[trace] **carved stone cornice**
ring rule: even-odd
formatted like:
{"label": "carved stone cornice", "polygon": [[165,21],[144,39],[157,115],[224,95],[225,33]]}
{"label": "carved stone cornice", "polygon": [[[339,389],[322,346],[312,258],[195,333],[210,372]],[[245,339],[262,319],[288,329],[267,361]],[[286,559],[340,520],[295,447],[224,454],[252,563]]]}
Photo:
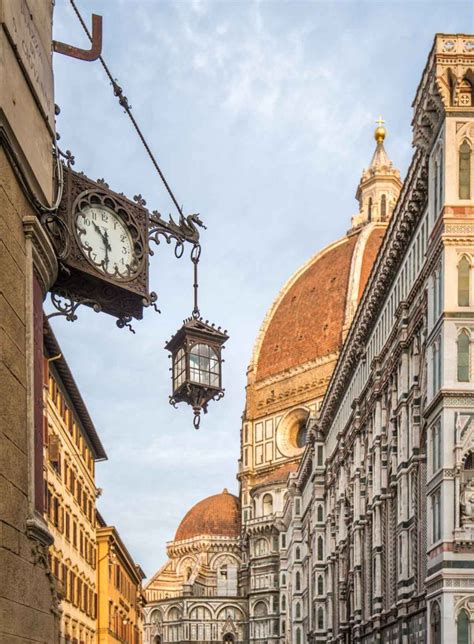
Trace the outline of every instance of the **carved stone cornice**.
{"label": "carved stone cornice", "polygon": [[50,546],[54,541],[53,536],[49,530],[46,523],[41,515],[35,514],[27,519],[26,530],[27,528],[27,536],[31,539],[38,542],[42,546],[46,548]]}
{"label": "carved stone cornice", "polygon": [[40,284],[44,297],[56,280],[58,272],[58,264],[55,251],[50,241],[48,236],[37,217],[33,215],[28,215],[23,218],[23,226],[26,239],[31,241],[32,247],[33,270]]}

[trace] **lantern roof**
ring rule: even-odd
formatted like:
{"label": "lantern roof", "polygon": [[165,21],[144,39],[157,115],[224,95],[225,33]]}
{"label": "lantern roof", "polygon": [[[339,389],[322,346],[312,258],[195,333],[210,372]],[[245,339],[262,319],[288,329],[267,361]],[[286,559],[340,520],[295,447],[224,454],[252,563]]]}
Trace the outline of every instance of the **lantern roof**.
{"label": "lantern roof", "polygon": [[202,317],[192,316],[183,321],[183,325],[171,339],[166,343],[165,347],[168,351],[173,352],[181,345],[184,338],[186,337],[211,343],[216,343],[221,345],[225,343],[229,337],[226,330],[222,330],[220,326],[216,327],[214,324],[210,324],[208,320],[204,321]]}

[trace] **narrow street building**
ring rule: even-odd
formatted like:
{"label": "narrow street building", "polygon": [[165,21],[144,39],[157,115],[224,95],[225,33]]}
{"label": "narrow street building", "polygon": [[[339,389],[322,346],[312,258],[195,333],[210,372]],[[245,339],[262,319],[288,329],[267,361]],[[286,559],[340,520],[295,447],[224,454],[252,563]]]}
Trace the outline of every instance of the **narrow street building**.
{"label": "narrow street building", "polygon": [[56,254],[39,220],[37,203],[52,207],[57,193],[57,184],[54,180],[55,165],[52,153],[55,143],[54,96],[52,61],[52,22],[53,2],[27,2],[23,0],[0,0],[0,271],[2,278],[0,293],[0,556],[0,641],[5,642],[57,643],[59,634],[59,601],[48,564],[48,549],[53,539],[44,519],[43,413],[43,335],[42,302],[57,274]]}
{"label": "narrow street building", "polygon": [[97,561],[96,524],[96,499],[98,492],[95,482],[95,462],[107,457],[64,356],[50,326],[46,321],[44,338],[45,346],[44,372],[45,440],[45,516],[54,541],[49,550],[50,569],[55,578],[61,603],[60,642],[75,644],[96,644],[97,595],[96,565]]}
{"label": "narrow street building", "polygon": [[126,644],[142,644],[143,640],[144,608],[144,596],[142,590],[142,584],[145,574],[139,565],[135,563],[123,542],[116,528],[112,526],[108,526],[101,515],[97,512],[97,577],[98,599],[97,632],[96,640],[97,644],[112,644],[119,642]]}

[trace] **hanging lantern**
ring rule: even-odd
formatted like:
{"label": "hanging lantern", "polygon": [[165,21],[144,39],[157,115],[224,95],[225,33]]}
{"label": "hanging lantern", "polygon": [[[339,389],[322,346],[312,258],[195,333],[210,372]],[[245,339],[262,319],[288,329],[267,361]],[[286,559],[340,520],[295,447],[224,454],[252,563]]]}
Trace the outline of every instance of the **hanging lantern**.
{"label": "hanging lantern", "polygon": [[194,425],[197,430],[199,426],[201,409],[206,414],[209,401],[218,400],[223,397],[224,393],[222,386],[222,348],[228,337],[227,332],[205,322],[199,317],[195,315],[185,320],[181,328],[164,347],[171,352],[172,366],[172,395],[169,402],[175,406],[180,402],[185,402],[192,406],[194,413]]}
{"label": "hanging lantern", "polygon": [[195,246],[191,255],[191,259],[194,265],[194,309],[191,317],[185,320],[178,332],[166,344],[164,348],[171,352],[172,366],[172,394],[169,402],[174,406],[180,402],[185,402],[192,406],[194,414],[194,428],[199,429],[201,411],[207,414],[207,405],[212,400],[220,400],[224,395],[224,390],[222,386],[222,348],[228,338],[227,331],[205,321],[200,315],[198,305],[198,288],[197,269],[200,253],[200,247]]}

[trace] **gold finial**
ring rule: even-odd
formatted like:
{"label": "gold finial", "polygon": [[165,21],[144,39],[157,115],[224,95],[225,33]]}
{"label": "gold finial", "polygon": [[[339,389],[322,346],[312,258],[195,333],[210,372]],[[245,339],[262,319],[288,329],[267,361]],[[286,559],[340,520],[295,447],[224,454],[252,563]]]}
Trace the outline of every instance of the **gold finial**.
{"label": "gold finial", "polygon": [[386,123],[385,122],[380,115],[376,123],[378,127],[375,130],[374,137],[377,142],[378,143],[382,143],[384,140],[386,136],[386,129],[382,126]]}

